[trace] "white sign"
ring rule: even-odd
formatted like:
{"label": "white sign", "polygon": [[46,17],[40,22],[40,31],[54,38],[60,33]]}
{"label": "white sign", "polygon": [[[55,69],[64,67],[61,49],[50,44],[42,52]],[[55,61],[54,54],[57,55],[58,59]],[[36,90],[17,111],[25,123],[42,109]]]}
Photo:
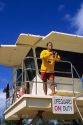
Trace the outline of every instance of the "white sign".
{"label": "white sign", "polygon": [[53,113],[56,114],[74,114],[73,100],[73,98],[72,97],[62,96],[54,96],[52,99],[52,103]]}

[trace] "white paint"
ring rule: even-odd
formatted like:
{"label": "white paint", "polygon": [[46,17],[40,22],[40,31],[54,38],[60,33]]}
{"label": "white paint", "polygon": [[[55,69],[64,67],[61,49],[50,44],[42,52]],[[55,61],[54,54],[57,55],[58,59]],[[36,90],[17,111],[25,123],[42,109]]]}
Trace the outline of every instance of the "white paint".
{"label": "white paint", "polygon": [[[44,93],[43,86],[43,82],[40,77],[41,76],[37,75],[37,95],[42,95],[40,96],[45,95]],[[32,80],[35,82],[31,83],[30,84],[30,92],[32,95],[36,95],[36,77]],[[47,89],[47,94],[49,95],[51,93],[50,84],[48,82],[47,86],[48,84]],[[39,82],[38,83],[38,81],[39,81]]]}

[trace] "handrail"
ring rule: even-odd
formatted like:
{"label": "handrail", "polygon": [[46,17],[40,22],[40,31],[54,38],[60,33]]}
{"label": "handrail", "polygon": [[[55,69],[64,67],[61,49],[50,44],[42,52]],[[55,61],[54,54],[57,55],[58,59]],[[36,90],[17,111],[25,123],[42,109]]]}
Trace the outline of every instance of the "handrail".
{"label": "handrail", "polygon": [[[77,71],[75,67],[72,63],[73,62],[62,60],[58,61],[60,62],[67,63],[71,65],[72,65],[72,67],[76,73],[79,79],[80,79],[79,73]],[[42,60],[39,58],[28,56],[29,57],[25,57],[25,59],[31,59],[29,58],[33,59],[34,58]],[[36,69],[31,68],[31,69],[36,70]],[[67,72],[70,73],[72,72]],[[57,72],[56,70],[55,72]],[[64,71],[63,73],[65,73]],[[26,67],[26,69],[27,69],[27,68]],[[29,67],[29,69],[30,69],[30,68]]]}
{"label": "handrail", "polygon": [[[41,60],[41,59],[37,57],[33,57],[29,56],[27,57],[25,57],[24,60],[27,59],[36,59]],[[69,61],[60,60],[58,63],[61,62],[59,63],[63,62],[61,63],[67,63],[71,65],[73,64]],[[71,72],[67,72],[59,71],[54,71],[55,74],[55,72],[60,73],[68,73],[69,74],[70,73],[71,75]],[[37,69],[31,68],[25,68],[24,70],[30,69],[35,70]],[[40,72],[40,69],[39,70]]]}
{"label": "handrail", "polygon": [[[81,78],[79,74],[74,65],[73,64],[73,68],[79,79],[82,79]],[[80,80],[80,81],[81,81],[82,80]]]}
{"label": "handrail", "polygon": [[[59,62],[67,63],[72,65],[78,76],[80,79],[80,77],[77,71],[71,62],[69,61],[60,60]],[[27,59],[31,59],[29,58],[34,59],[38,59],[42,60],[39,58],[33,57],[31,56],[27,56],[29,57],[25,57],[24,60]],[[37,69],[32,68],[31,69],[35,70]],[[24,68],[26,69],[30,69],[31,68]],[[63,73],[65,73],[64,71]],[[69,71],[68,73],[70,73]]]}
{"label": "handrail", "polygon": [[[27,57],[25,57],[24,60],[27,59],[31,59],[29,58],[34,59],[40,59],[41,61],[41,58],[29,56]],[[69,61],[61,60],[58,62],[63,62],[71,64],[73,64]]]}
{"label": "handrail", "polygon": [[[31,81],[27,80],[26,82],[25,80],[25,83],[28,82],[32,83],[37,81]],[[71,85],[73,84],[63,83],[64,84],[60,83],[57,83],[58,84],[62,84],[63,86],[63,84],[66,85]],[[36,82],[38,83],[42,83],[44,82],[38,81]],[[56,82],[54,82],[54,83],[56,86]]]}
{"label": "handrail", "polygon": [[[71,72],[67,72],[59,71],[54,71],[54,73],[62,73],[67,74],[71,74]],[[26,68],[24,69],[25,71],[30,70],[34,70],[35,71],[37,69],[31,68]],[[41,69],[37,70],[40,71],[41,71]]]}

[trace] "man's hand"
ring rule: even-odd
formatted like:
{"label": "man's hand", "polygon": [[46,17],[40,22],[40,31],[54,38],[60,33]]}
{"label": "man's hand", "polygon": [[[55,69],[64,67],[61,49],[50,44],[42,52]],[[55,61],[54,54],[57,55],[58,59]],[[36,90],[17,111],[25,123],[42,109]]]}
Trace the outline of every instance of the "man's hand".
{"label": "man's hand", "polygon": [[49,55],[53,55],[53,52],[49,52]]}

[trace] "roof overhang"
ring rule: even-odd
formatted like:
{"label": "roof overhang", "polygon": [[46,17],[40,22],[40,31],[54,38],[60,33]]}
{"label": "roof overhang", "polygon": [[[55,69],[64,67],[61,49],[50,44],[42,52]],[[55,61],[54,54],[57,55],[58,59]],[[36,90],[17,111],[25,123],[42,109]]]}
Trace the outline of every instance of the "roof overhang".
{"label": "roof overhang", "polygon": [[8,46],[10,45],[6,45],[4,46],[3,44],[0,48],[0,64],[1,64],[12,67],[15,66],[17,66],[21,64],[22,60],[26,55],[30,48],[30,47],[27,46],[26,48],[26,46],[22,46],[18,45],[18,46],[16,45],[12,45]]}
{"label": "roof overhang", "polygon": [[53,43],[54,50],[55,49],[66,51],[79,53],[83,53],[83,36],[81,36],[69,34],[58,32],[54,32],[54,31],[50,33],[41,40],[38,42],[36,46],[41,47],[45,47],[47,42],[49,42],[49,41]]}
{"label": "roof overhang", "polygon": [[42,40],[42,37],[34,35],[27,34],[29,35],[25,34],[20,34],[17,40],[16,45],[1,45],[0,48],[0,64],[2,64],[6,66],[13,67],[19,66],[22,62],[22,61],[27,54],[31,48],[32,47],[34,47],[32,46],[36,44],[36,42],[38,42],[41,38]]}
{"label": "roof overhang", "polygon": [[27,45],[31,47],[33,47],[36,43],[37,45],[37,41],[38,43],[43,37],[38,35],[24,34],[20,34],[16,42],[16,45]]}

